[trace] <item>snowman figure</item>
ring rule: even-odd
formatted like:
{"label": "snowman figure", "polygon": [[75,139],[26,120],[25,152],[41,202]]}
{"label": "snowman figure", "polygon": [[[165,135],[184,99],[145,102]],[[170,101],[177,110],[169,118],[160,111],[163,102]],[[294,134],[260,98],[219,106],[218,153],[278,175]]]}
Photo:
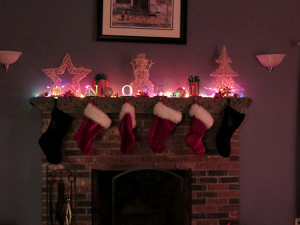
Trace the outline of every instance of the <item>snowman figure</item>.
{"label": "snowman figure", "polygon": [[148,60],[146,57],[146,54],[138,54],[136,58],[133,58],[131,62],[130,62],[133,68],[135,80],[129,84],[132,87],[134,95],[136,95],[140,93],[146,93],[150,96],[151,96],[153,92],[154,86],[150,80],[149,79],[149,70],[153,64],[154,64],[152,60]]}

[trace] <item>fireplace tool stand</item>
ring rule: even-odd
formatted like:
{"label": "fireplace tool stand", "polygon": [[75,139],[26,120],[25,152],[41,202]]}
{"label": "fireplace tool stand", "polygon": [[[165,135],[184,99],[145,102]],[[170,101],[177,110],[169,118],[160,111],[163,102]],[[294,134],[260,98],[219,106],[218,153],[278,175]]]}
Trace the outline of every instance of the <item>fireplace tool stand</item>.
{"label": "fireplace tool stand", "polygon": [[76,170],[76,166],[72,163],[65,161],[60,164],[56,165],[52,164],[48,164],[46,168],[47,200],[47,225],[57,225],[55,224],[64,225],[76,225],[76,178],[77,174]]}

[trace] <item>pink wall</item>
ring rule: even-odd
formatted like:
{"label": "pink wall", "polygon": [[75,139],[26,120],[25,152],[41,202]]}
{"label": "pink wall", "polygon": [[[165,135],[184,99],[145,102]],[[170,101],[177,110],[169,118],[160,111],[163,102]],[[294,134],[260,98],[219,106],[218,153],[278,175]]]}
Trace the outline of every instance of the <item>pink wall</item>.
{"label": "pink wall", "polygon": [[[105,72],[116,90],[133,79],[133,73],[129,62],[137,53],[144,53],[155,62],[150,71],[152,83],[168,85],[175,89],[192,74],[198,74],[202,82],[202,87],[211,83],[213,79],[208,75],[215,70],[217,65],[214,61],[223,45],[227,46],[229,56],[233,61],[232,67],[240,76],[238,80],[239,84],[246,89],[245,95],[253,99],[253,103],[241,128],[241,224],[246,225],[255,224],[259,225],[276,224],[281,225],[292,224],[296,215],[296,170],[297,126],[299,59],[299,48],[292,42],[300,39],[300,0],[281,0],[265,1],[261,0],[243,1],[189,0],[187,45],[147,44],[96,42],[96,1],[68,0],[61,1],[39,0],[22,1],[18,0],[0,0],[0,50],[19,50],[24,52],[18,62],[12,65],[8,73],[0,72],[1,106],[0,147],[1,151],[0,164],[0,176],[2,181],[0,187],[0,224],[9,225],[40,224],[40,150],[37,141],[41,134],[40,111],[30,105],[28,99],[35,95],[37,89],[52,83],[40,69],[59,66],[66,53],[70,53],[74,66],[82,66],[93,70],[88,79],[92,79],[97,72]],[[254,55],[265,52],[287,53],[284,61],[270,76],[257,61]],[[29,200],[33,203],[30,205],[24,204]]]}

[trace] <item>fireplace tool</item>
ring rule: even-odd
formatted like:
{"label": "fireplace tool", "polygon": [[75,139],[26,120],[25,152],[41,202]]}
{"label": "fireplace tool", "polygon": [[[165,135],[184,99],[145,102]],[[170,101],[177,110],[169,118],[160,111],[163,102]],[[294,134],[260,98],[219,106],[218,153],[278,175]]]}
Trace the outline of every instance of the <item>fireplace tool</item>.
{"label": "fireplace tool", "polygon": [[[53,209],[52,194],[52,186],[54,178],[52,173],[49,173],[47,176],[47,184],[49,184],[49,187],[47,188],[49,196],[49,206],[50,220],[50,224],[53,225]],[[48,202],[47,205],[48,207]],[[47,212],[48,214],[48,209]],[[47,218],[48,220],[48,217]]]}
{"label": "fireplace tool", "polygon": [[66,225],[71,225],[72,221],[71,218],[72,220],[72,213],[70,203],[70,194],[66,194],[66,198],[65,211],[66,209],[65,213],[65,217]]}
{"label": "fireplace tool", "polygon": [[60,225],[64,225],[65,213],[65,184],[61,177],[58,183],[58,199],[56,203],[56,208],[55,212],[56,218]]}
{"label": "fireplace tool", "polygon": [[58,223],[60,225],[76,225],[76,217],[72,214],[76,209],[76,167],[73,163],[66,162],[58,165],[48,164],[46,168],[47,186],[47,225],[53,225]]}

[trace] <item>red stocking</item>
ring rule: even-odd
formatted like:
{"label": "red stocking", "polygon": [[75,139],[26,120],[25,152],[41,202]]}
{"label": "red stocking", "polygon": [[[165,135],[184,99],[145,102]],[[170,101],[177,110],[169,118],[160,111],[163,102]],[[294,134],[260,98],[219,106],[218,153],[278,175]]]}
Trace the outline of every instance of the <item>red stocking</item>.
{"label": "red stocking", "polygon": [[133,106],[128,103],[125,103],[122,107],[120,114],[120,122],[119,127],[118,127],[121,138],[121,144],[120,149],[122,153],[127,154],[131,152],[135,142],[135,136],[132,131],[132,129],[134,129],[136,125],[135,114],[135,110]]}
{"label": "red stocking", "polygon": [[212,127],[214,121],[210,113],[207,111],[202,107],[196,104],[193,104],[189,112],[190,116],[192,117],[192,121],[191,128],[189,132],[186,136],[185,139],[185,143],[197,154],[201,155],[205,153],[205,147],[203,146],[202,139],[205,134],[206,130]]}
{"label": "red stocking", "polygon": [[175,110],[166,106],[163,103],[159,102],[155,105],[153,112],[155,116],[152,126],[147,138],[150,146],[156,154],[157,153],[161,153],[164,149],[165,145],[165,141],[169,135],[170,133],[181,120],[182,116],[181,112]]}
{"label": "red stocking", "polygon": [[77,132],[74,137],[77,144],[80,149],[84,155],[91,155],[92,151],[92,145],[91,143],[94,138],[104,129],[108,129],[110,127],[111,123],[111,119],[101,110],[95,106],[90,103],[89,103],[85,109],[84,112],[84,116],[85,114],[84,120],[81,126]]}

